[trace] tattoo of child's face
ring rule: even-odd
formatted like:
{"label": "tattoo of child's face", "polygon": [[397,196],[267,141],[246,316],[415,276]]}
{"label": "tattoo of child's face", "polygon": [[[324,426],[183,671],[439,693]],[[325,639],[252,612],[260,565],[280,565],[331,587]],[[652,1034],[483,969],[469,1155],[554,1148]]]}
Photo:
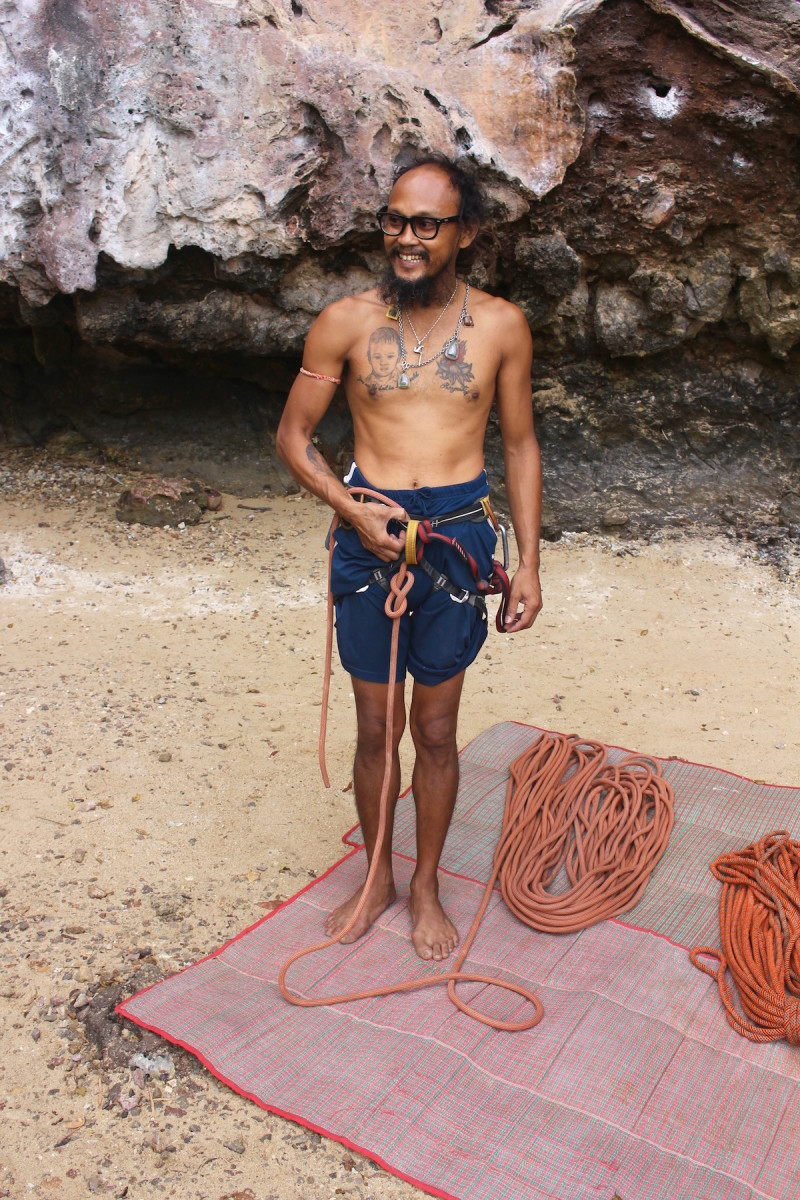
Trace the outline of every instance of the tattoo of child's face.
{"label": "tattoo of child's face", "polygon": [[460,392],[466,395],[470,389],[468,385],[473,381],[474,377],[471,363],[464,361],[467,348],[466,341],[458,341],[458,352],[455,360],[443,355],[437,360],[437,373],[441,387],[451,392]]}
{"label": "tattoo of child's face", "polygon": [[371,369],[367,375],[358,377],[372,396],[381,391],[396,389],[402,370],[400,341],[398,332],[394,328],[382,326],[374,330],[370,336],[367,351],[367,356]]}

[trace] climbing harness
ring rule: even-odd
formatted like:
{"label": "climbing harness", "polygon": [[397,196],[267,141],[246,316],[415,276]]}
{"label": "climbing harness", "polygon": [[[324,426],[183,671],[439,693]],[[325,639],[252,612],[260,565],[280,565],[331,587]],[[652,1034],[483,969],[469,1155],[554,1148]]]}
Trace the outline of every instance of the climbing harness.
{"label": "climbing harness", "polygon": [[[409,518],[408,522],[394,522],[405,534],[404,558],[394,563],[386,564],[374,569],[363,586],[356,589],[357,593],[365,592],[376,583],[388,593],[392,575],[399,570],[402,560],[408,565],[416,565],[431,579],[434,589],[446,591],[456,603],[467,603],[479,610],[486,617],[486,595],[500,595],[501,599],[496,618],[497,632],[505,632],[505,621],[510,591],[508,541],[506,528],[497,520],[489,500],[486,496],[463,508],[431,518]],[[475,559],[456,539],[437,532],[440,527],[461,522],[479,523],[488,520],[500,537],[503,553],[503,562],[494,559],[489,580],[483,580]],[[457,554],[473,574],[476,590],[472,592],[456,584],[443,572],[434,567],[424,556],[426,546],[435,542],[444,544]],[[352,489],[365,503],[376,496],[367,489]],[[331,541],[338,523],[335,516],[324,545],[332,553]]]}
{"label": "climbing harness", "polygon": [[[719,903],[721,951],[703,945],[690,951],[691,963],[716,980],[729,1024],[740,1034],[756,1043],[787,1039],[792,1045],[800,1045],[800,843],[790,840],[787,832],[773,832],[740,851],[722,855],[712,863],[710,869],[722,885]],[[744,1016],[737,1009],[726,976],[731,972]],[[716,970],[702,961],[703,956],[716,960]]]}
{"label": "climbing harness", "polygon": [[[358,903],[342,932],[295,953],[282,965],[277,982],[285,1000],[302,1007],[325,1006],[446,984],[450,1001],[461,1011],[493,1029],[517,1033],[535,1027],[543,1016],[543,1004],[533,992],[508,980],[461,970],[476,936],[497,881],[509,909],[531,927],[552,932],[574,932],[627,909],[637,902],[667,844],[673,825],[673,797],[657,762],[632,755],[611,766],[604,746],[572,736],[544,734],[511,764],[502,829],[492,867],[476,917],[449,970],[430,976],[335,996],[307,997],[291,990],[285,982],[289,970],[298,960],[340,942],[358,921],[374,882],[387,823],[388,798],[392,772],[395,687],[400,623],[414,579],[408,563],[411,540],[407,531],[405,559],[380,580],[388,592],[384,609],[392,624],[383,780],[379,804],[379,822],[369,870]],[[489,984],[517,995],[533,1008],[533,1015],[518,1021],[502,1021],[478,1010],[455,992],[459,983]],[[332,651],[333,603],[329,585],[326,665],[320,733],[320,765],[325,786],[329,785],[324,753]],[[414,521],[411,566],[425,563],[424,546],[438,537],[429,521]],[[369,488],[352,488],[354,493],[394,507],[393,502]],[[335,519],[329,535],[329,578],[336,523]]]}

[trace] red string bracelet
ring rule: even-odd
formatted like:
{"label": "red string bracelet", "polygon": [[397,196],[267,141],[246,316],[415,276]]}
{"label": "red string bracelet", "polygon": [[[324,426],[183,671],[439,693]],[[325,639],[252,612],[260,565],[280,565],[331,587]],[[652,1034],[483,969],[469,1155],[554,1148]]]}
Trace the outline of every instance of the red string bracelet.
{"label": "red string bracelet", "polygon": [[308,377],[321,381],[332,383],[337,385],[341,383],[341,379],[310,371],[301,366],[300,373]]}

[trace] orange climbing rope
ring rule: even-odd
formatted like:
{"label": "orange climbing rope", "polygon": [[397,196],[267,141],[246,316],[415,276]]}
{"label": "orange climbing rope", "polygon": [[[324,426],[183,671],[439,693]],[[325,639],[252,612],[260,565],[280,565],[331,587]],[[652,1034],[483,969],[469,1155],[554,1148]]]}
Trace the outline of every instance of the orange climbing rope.
{"label": "orange climbing rope", "polygon": [[[392,622],[384,768],[376,843],[364,887],[352,917],[338,935],[296,952],[282,965],[277,983],[285,1000],[304,1008],[330,1005],[447,984],[449,1000],[462,1012],[495,1029],[516,1032],[532,1028],[542,1019],[543,1005],[532,991],[504,979],[462,971],[498,879],[506,904],[526,925],[549,932],[574,932],[628,909],[638,900],[666,846],[673,826],[673,795],[656,762],[632,755],[611,766],[604,746],[566,735],[543,735],[511,764],[502,829],[495,854],[493,868],[473,923],[450,969],[435,975],[338,995],[309,998],[291,990],[285,982],[289,969],[299,960],[342,941],[357,922],[373,885],[385,832],[392,763],[392,739],[399,619],[407,609],[406,597],[415,580],[404,562],[392,576],[384,610]],[[494,1019],[463,1000],[455,991],[459,982],[492,985],[520,996],[532,1006],[534,1015],[517,1022]],[[329,787],[324,752],[332,641],[332,601],[329,588],[329,613],[320,743],[320,763],[324,781]],[[353,489],[388,504],[386,497],[369,489]],[[331,556],[336,523],[331,529]]]}
{"label": "orange climbing rope", "polygon": [[[721,950],[698,946],[689,953],[694,965],[716,980],[729,1024],[739,1033],[754,1042],[767,1042],[783,1039],[800,1046],[800,843],[790,840],[787,832],[774,832],[742,850],[720,856],[711,865],[711,871],[722,884],[719,905]],[[745,1016],[737,1009],[725,972],[731,972]],[[701,961],[701,956],[717,960],[716,970]]]}
{"label": "orange climbing rope", "polygon": [[611,765],[604,745],[570,736],[545,735],[511,764],[504,820],[496,855],[500,885],[506,906],[531,928],[550,933],[575,932],[625,911],[637,903],[667,845],[674,823],[672,791],[656,761],[630,755]]}

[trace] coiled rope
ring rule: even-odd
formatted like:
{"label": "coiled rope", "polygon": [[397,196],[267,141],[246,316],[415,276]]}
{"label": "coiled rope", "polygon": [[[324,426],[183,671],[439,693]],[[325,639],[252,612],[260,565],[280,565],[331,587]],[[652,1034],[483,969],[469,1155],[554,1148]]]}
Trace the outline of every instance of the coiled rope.
{"label": "coiled rope", "polygon": [[[729,1024],[739,1033],[755,1043],[785,1039],[794,1045],[800,1045],[800,843],[791,840],[785,831],[769,833],[759,841],[739,851],[722,855],[711,864],[711,871],[722,884],[719,903],[721,951],[703,946],[690,950],[691,963],[716,980]],[[744,1015],[737,1008],[725,974],[730,970]],[[701,961],[701,956],[716,959],[716,969]]]}
{"label": "coiled rope", "polygon": [[[511,764],[503,825],[495,856],[502,893],[507,907],[528,926],[546,933],[573,933],[623,912],[637,903],[666,847],[674,825],[673,794],[656,761],[632,754],[611,765],[604,745],[564,735],[544,735]],[[566,878],[560,887],[558,877],[562,867]]]}
{"label": "coiled rope", "polygon": [[[502,829],[495,853],[493,869],[471,927],[450,970],[422,978],[331,996],[310,998],[288,989],[286,973],[300,959],[339,943],[355,925],[367,901],[374,880],[385,833],[392,760],[392,740],[399,620],[405,611],[414,577],[403,562],[392,576],[384,610],[392,622],[384,768],[376,842],[365,884],[350,920],[338,935],[296,952],[282,965],[277,982],[286,1001],[304,1008],[331,1005],[447,984],[449,999],[460,1011],[495,1029],[516,1033],[536,1026],[543,1016],[543,1004],[533,992],[508,980],[462,971],[498,879],[504,900],[511,911],[530,927],[548,932],[573,933],[631,907],[642,894],[670,836],[674,821],[672,792],[656,762],[632,755],[611,766],[604,746],[572,736],[543,734],[511,764]],[[533,1016],[517,1022],[499,1020],[473,1007],[455,992],[459,982],[496,986],[519,996],[533,1006]],[[329,590],[326,666],[320,739],[320,763],[325,784],[329,786],[324,755],[332,641],[332,600]],[[354,490],[396,508],[380,493],[361,487]],[[333,550],[334,521],[331,532],[330,555]],[[565,881],[558,876],[563,865]]]}

